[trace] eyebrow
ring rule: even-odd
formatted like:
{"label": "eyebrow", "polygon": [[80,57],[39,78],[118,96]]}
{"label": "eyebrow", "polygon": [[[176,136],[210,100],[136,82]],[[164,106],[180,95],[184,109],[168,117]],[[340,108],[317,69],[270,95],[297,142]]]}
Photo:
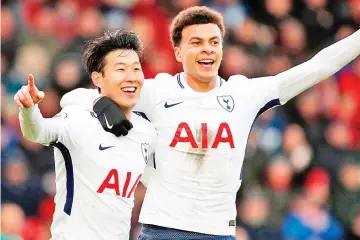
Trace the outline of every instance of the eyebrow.
{"label": "eyebrow", "polygon": [[140,62],[136,61],[137,62],[130,63],[130,64],[122,62],[116,62],[114,65],[114,66],[119,65],[140,65]]}
{"label": "eyebrow", "polygon": [[[203,38],[196,36],[194,36],[190,38],[189,41],[192,40],[196,40],[194,39],[199,40],[203,40]],[[218,36],[214,36],[209,39],[209,40],[220,39]]]}

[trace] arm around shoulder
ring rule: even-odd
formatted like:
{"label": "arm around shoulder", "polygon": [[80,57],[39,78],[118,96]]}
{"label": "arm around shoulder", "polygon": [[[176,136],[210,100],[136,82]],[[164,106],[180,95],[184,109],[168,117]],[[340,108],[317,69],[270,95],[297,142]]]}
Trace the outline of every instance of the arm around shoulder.
{"label": "arm around shoulder", "polygon": [[88,110],[92,111],[95,100],[99,98],[101,96],[97,89],[96,89],[77,88],[77,89],[71,91],[67,93],[61,98],[60,105],[63,108],[67,106],[76,105],[85,107]]}

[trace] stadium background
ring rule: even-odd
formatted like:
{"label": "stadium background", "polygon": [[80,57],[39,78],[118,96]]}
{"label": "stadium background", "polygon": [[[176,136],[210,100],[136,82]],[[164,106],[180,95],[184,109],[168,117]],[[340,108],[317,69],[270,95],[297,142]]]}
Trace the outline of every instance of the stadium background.
{"label": "stadium background", "polygon": [[[59,100],[63,94],[77,87],[92,86],[81,65],[81,48],[85,40],[99,35],[106,29],[130,28],[139,33],[146,47],[144,69],[146,78],[154,77],[157,72],[175,73],[181,71],[181,65],[175,62],[168,34],[168,27],[172,17],[182,9],[194,5],[205,5],[215,8],[223,14],[228,31],[224,46],[224,59],[219,73],[225,79],[234,74],[241,74],[251,77],[274,75],[308,59],[319,50],[355,31],[360,24],[360,0],[243,0],[77,0],[23,0],[19,1],[3,0],[1,8],[1,141],[1,225],[2,239],[15,239],[19,236],[26,240],[40,240],[49,238],[49,228],[54,207],[53,196],[55,192],[54,177],[54,165],[52,149],[24,140],[21,134],[17,115],[18,111],[13,102],[13,95],[27,80],[28,72],[35,75],[38,87],[46,92],[46,98],[39,106],[44,116],[51,117],[59,111]],[[292,239],[308,239],[309,235],[317,239],[360,239],[360,170],[360,56],[354,62],[332,77],[302,94],[281,108],[271,110],[258,119],[250,135],[243,172],[243,181],[237,202],[238,209],[237,230],[238,239],[280,239],[280,234]],[[134,211],[132,235],[134,239],[140,229],[137,220],[138,207]]]}

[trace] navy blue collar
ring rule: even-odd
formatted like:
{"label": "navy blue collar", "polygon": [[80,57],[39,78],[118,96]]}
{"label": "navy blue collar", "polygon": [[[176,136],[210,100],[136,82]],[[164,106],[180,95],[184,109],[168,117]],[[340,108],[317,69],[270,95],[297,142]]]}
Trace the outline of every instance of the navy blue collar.
{"label": "navy blue collar", "polygon": [[[184,89],[185,87],[181,80],[181,73],[178,73],[176,77],[177,77],[177,81],[180,87],[180,88]],[[225,80],[223,79],[219,76],[220,80],[219,86],[220,88],[223,84]]]}

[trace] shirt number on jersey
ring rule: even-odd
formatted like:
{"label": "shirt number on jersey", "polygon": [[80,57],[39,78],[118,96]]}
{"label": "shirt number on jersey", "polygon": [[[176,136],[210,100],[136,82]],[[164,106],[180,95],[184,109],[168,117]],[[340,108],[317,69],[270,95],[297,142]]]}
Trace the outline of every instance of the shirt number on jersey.
{"label": "shirt number on jersey", "polygon": [[[98,193],[102,193],[105,189],[112,189],[114,190],[116,195],[120,197],[120,188],[121,188],[118,171],[115,169],[111,169],[113,170],[110,170],[107,176],[100,186],[97,191]],[[123,185],[121,193],[121,197],[128,198],[130,198],[132,194],[133,194],[142,174],[138,175],[134,183],[128,192],[129,187],[132,177],[132,172],[127,172],[126,177],[125,183]]]}
{"label": "shirt number on jersey", "polygon": [[[170,144],[170,147],[174,147],[180,142],[184,143],[187,142],[191,144],[192,148],[209,148],[208,139],[209,137],[207,123],[201,123],[201,128],[198,134],[195,134],[200,141],[197,142],[189,126],[186,122],[181,122],[178,126],[173,139]],[[219,143],[225,143],[229,144],[230,148],[235,148],[232,133],[229,126],[226,122],[222,122],[218,127],[216,135],[212,144],[211,143],[211,148],[218,148]],[[184,129],[186,136],[181,136]]]}

